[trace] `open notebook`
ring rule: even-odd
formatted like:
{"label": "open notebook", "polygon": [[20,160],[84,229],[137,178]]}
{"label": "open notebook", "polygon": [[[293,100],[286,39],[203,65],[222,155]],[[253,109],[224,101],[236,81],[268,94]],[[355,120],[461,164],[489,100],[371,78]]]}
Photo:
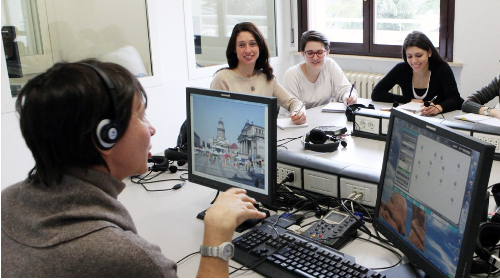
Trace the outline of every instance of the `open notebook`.
{"label": "open notebook", "polygon": [[339,113],[344,113],[346,109],[346,107],[345,103],[341,102],[331,102],[327,104],[322,108],[322,112]]}
{"label": "open notebook", "polygon": [[277,121],[277,127],[283,130],[285,129],[294,128],[307,127],[308,125],[307,123],[299,125],[296,124],[291,121],[291,118],[278,118]]}
{"label": "open notebook", "polygon": [[397,108],[408,110],[406,111],[409,111],[415,113],[420,112],[420,111],[422,108],[423,103],[417,102],[409,102],[407,103],[402,105]]}

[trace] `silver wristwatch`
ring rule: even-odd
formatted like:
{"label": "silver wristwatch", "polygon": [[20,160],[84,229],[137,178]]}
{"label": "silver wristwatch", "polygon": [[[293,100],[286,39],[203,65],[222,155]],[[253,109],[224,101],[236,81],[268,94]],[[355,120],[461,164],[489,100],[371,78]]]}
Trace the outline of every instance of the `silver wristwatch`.
{"label": "silver wristwatch", "polygon": [[230,260],[233,257],[234,253],[234,245],[230,242],[225,242],[220,245],[221,246],[214,247],[216,246],[210,247],[212,246],[200,246],[200,252],[201,256],[216,257],[218,257],[226,261]]}
{"label": "silver wristwatch", "polygon": [[485,116],[489,116],[490,114],[490,108],[486,107],[485,108],[483,111],[483,113]]}

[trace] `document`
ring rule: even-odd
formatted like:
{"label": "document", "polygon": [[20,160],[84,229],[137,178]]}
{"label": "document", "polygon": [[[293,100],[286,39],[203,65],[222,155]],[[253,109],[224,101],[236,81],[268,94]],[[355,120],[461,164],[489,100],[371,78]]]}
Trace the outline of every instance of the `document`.
{"label": "document", "polygon": [[492,117],[491,117],[488,119],[482,120],[477,123],[479,123],[493,126],[500,127],[500,119]]}
{"label": "document", "polygon": [[455,119],[472,122],[476,122],[475,123],[480,121],[490,119],[491,117],[478,114],[471,113],[467,113],[469,114],[459,115],[454,117]]}
{"label": "document", "polygon": [[292,122],[291,119],[292,118],[278,118],[277,121],[277,127],[283,130],[291,128],[296,128],[307,127],[308,125],[307,123],[298,125]]}
{"label": "document", "polygon": [[422,110],[423,103],[417,102],[410,102],[405,104],[404,104],[398,107],[399,108],[404,109],[408,111],[410,111],[414,113],[420,112],[421,108]]}
{"label": "document", "polygon": [[342,102],[331,102],[327,104],[322,108],[322,112],[339,113],[344,113],[346,109],[346,105]]}

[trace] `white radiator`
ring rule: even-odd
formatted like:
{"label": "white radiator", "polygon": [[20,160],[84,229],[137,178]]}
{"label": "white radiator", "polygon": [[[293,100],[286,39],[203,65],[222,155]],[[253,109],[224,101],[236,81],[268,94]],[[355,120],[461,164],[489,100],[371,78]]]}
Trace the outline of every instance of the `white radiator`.
{"label": "white radiator", "polygon": [[[345,71],[344,74],[351,84],[355,84],[355,88],[358,93],[358,97],[363,98],[371,99],[371,94],[375,85],[386,75],[378,73],[369,73],[359,72]],[[402,95],[401,88],[397,85],[390,90],[390,92],[400,95]]]}

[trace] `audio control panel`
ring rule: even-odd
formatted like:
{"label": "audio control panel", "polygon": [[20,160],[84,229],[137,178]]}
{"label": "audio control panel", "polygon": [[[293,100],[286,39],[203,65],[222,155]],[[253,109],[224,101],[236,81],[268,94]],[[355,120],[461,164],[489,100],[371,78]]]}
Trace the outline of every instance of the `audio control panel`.
{"label": "audio control panel", "polygon": [[335,249],[340,249],[347,240],[357,233],[357,230],[361,225],[352,217],[349,214],[332,210],[325,217],[325,218],[317,221],[313,224],[305,231],[300,234],[313,240],[320,242]]}

